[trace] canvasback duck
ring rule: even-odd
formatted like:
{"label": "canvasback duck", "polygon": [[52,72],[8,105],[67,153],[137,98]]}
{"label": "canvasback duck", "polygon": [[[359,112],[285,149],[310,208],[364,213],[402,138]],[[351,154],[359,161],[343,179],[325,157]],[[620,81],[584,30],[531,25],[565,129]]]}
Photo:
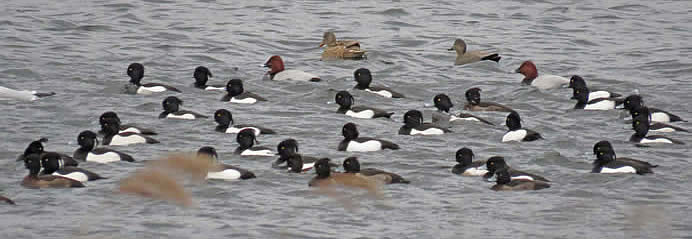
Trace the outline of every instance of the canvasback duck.
{"label": "canvasback duck", "polygon": [[464,40],[460,39],[456,39],[452,48],[448,49],[450,51],[455,50],[457,54],[457,57],[455,61],[455,65],[462,65],[467,64],[485,60],[489,60],[497,62],[502,58],[496,53],[490,53],[482,51],[467,51],[467,46]]}
{"label": "canvasback duck", "polygon": [[43,97],[55,95],[55,93],[53,92],[41,93],[34,91],[20,90],[16,90],[1,86],[0,87],[0,99],[11,99],[23,101],[35,101]]}
{"label": "canvasback duck", "polygon": [[283,61],[281,57],[277,55],[273,55],[275,56],[270,57],[263,66],[271,69],[266,73],[265,77],[271,80],[278,81],[290,80],[297,81],[306,81],[317,82],[321,80],[317,75],[311,74],[303,71],[297,70],[285,70]]}
{"label": "canvasback duck", "polygon": [[522,80],[522,84],[530,85],[542,90],[553,89],[562,87],[564,85],[569,85],[570,80],[564,77],[560,76],[543,74],[539,75],[535,64],[531,61],[524,61],[518,69],[516,69],[516,73],[520,73],[526,77]]}

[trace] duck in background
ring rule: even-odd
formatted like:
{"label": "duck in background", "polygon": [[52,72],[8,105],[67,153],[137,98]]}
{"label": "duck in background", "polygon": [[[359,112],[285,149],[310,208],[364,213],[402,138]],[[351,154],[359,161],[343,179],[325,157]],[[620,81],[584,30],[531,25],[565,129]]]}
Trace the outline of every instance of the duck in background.
{"label": "duck in background", "polygon": [[[272,163],[272,168],[286,168],[285,166],[281,166],[285,163],[289,166],[289,170],[296,172],[303,172],[308,171],[313,168],[314,164],[318,159],[317,157],[306,156],[299,153],[298,141],[292,138],[288,138],[280,142],[277,146],[277,150],[279,158]],[[290,156],[300,154],[300,158],[293,158],[294,161],[288,164]],[[299,159],[300,163],[296,163]],[[299,168],[298,165],[302,165]],[[332,166],[338,166],[337,164]]]}
{"label": "duck in background", "polygon": [[204,160],[212,160],[217,167],[211,167],[207,174],[206,179],[233,180],[238,179],[242,179],[244,180],[249,179],[256,178],[255,174],[245,169],[238,167],[226,164],[221,163],[218,158],[218,155],[215,148],[208,146],[204,146],[199,149],[197,153],[198,158]]}
{"label": "duck in background", "polygon": [[193,74],[193,78],[195,79],[194,87],[200,89],[208,91],[223,91],[227,88],[223,85],[207,85],[208,79],[209,78],[213,77],[212,73],[211,72],[207,67],[203,66],[199,66],[197,67],[196,67]]}
{"label": "duck in background", "polygon": [[352,106],[354,102],[354,97],[347,91],[339,91],[335,96],[335,102],[340,106],[336,112],[342,114],[356,118],[368,119],[375,118],[390,118],[395,112],[388,112],[377,108],[364,106]]}
{"label": "duck in background", "polygon": [[464,107],[465,110],[474,111],[487,111],[508,112],[513,112],[514,110],[509,107],[497,103],[491,102],[481,102],[481,97],[480,93],[482,89],[473,87],[475,88],[468,89],[465,94],[467,101],[467,103]]}
{"label": "duck in background", "polygon": [[227,82],[226,88],[227,94],[221,98],[221,101],[233,103],[246,104],[254,104],[254,103],[267,101],[266,99],[256,94],[244,90],[243,83],[241,79],[232,79]]}
{"label": "duck in background", "polygon": [[534,174],[514,169],[507,164],[504,157],[498,156],[493,156],[486,161],[486,166],[488,173],[483,176],[486,179],[490,179],[495,175],[497,171],[503,170],[507,170],[512,180],[518,179],[536,181],[540,181],[549,182],[551,181],[544,177]]}
{"label": "duck in background", "polygon": [[320,47],[327,46],[323,52],[321,56],[321,60],[353,59],[361,59],[365,57],[366,51],[362,50],[358,41],[350,40],[345,40],[337,41],[334,32],[325,32]]}
{"label": "duck in background", "polygon": [[167,85],[156,83],[148,83],[142,84],[141,81],[144,75],[144,66],[139,63],[133,63],[128,66],[127,70],[127,74],[130,78],[129,83],[131,84],[125,87],[126,93],[135,94],[142,94],[147,95],[160,92],[171,91],[181,93],[181,91],[173,87]]}
{"label": "duck in background", "polygon": [[441,135],[445,133],[450,133],[451,131],[447,129],[431,123],[423,123],[423,116],[421,111],[415,110],[410,110],[405,113],[403,118],[404,124],[399,130],[398,134],[403,135]]}
{"label": "duck in background", "polygon": [[174,119],[180,119],[191,120],[203,118],[207,118],[209,117],[198,113],[186,110],[181,110],[179,106],[182,106],[183,102],[182,100],[174,96],[169,96],[162,101],[162,106],[164,111],[159,115],[159,119],[167,118]]}
{"label": "duck in background", "polygon": [[484,176],[489,172],[486,168],[486,160],[472,161],[472,160],[475,155],[471,149],[464,147],[456,151],[455,155],[457,164],[452,168],[452,173],[461,175],[466,176]]}
{"label": "duck in background", "polygon": [[270,129],[254,125],[246,124],[234,124],[234,121],[231,112],[225,109],[219,109],[214,113],[214,118],[217,124],[216,131],[230,134],[237,133],[244,129],[252,129],[255,134],[255,136],[259,136],[261,134],[275,134],[276,132]]}
{"label": "duck in background", "polygon": [[[107,111],[102,114],[99,118],[99,123],[103,128],[103,123],[108,119],[112,119],[117,121],[121,124],[120,125],[119,133],[129,132],[145,134],[146,135],[156,135],[157,133],[151,129],[143,128],[137,126],[132,124],[122,124],[122,123],[119,117],[115,112],[111,111]],[[99,131],[99,133],[104,133],[100,131]]]}
{"label": "duck in background", "polygon": [[406,98],[403,94],[396,92],[391,89],[387,87],[379,86],[371,86],[372,76],[370,70],[363,68],[358,68],[354,73],[354,78],[357,84],[353,89],[362,90],[388,98]]}
{"label": "duck in background", "polygon": [[566,78],[561,76],[544,74],[539,75],[535,64],[531,61],[525,61],[517,68],[515,72],[524,75],[524,79],[522,80],[522,84],[529,85],[537,88],[543,90],[553,89],[560,88],[564,86],[569,84],[570,80]]}
{"label": "duck in background", "polygon": [[650,122],[649,131],[652,132],[689,132],[688,130],[672,125],[664,123],[651,121],[651,115],[649,110],[648,107],[644,106],[639,106],[630,111],[631,115],[633,119],[639,116],[640,115],[648,115],[649,117],[649,124]]}
{"label": "duck in background", "polygon": [[243,129],[238,133],[236,137],[236,142],[239,144],[234,153],[243,156],[272,156],[276,155],[271,149],[266,147],[260,146],[254,146],[256,139],[255,135],[254,130],[250,129]]}
{"label": "duck in background", "polygon": [[342,134],[344,138],[337,147],[338,151],[361,152],[366,152],[377,151],[387,149],[395,150],[399,149],[399,146],[389,141],[371,138],[369,137],[359,137],[359,133],[357,127],[354,123],[349,122],[342,127]]}
{"label": "duck in background", "polygon": [[533,141],[538,140],[543,138],[540,134],[532,130],[523,128],[521,124],[521,119],[518,113],[515,111],[509,114],[506,119],[506,125],[508,128],[508,130],[502,138],[502,142],[519,141]]}
{"label": "duck in background", "polygon": [[283,61],[281,57],[277,55],[274,55],[269,58],[263,66],[271,69],[266,73],[264,78],[268,80],[281,81],[300,81],[319,82],[321,79],[316,75],[302,71],[298,70],[285,70]]}
{"label": "duck in background", "polygon": [[456,39],[454,43],[452,48],[448,49],[450,51],[456,51],[457,55],[455,62],[455,65],[461,65],[487,60],[499,62],[501,58],[498,53],[490,53],[482,51],[467,51],[467,45],[464,40],[460,39]]}
{"label": "duck in background", "polygon": [[433,97],[433,103],[435,107],[436,107],[439,113],[447,115],[446,117],[442,117],[437,114],[433,114],[433,123],[438,122],[441,120],[447,120],[451,123],[462,123],[465,121],[473,121],[480,122],[491,125],[495,125],[494,124],[480,117],[471,114],[465,113],[459,113],[455,115],[449,113],[451,108],[454,106],[449,97],[445,94],[439,94]]}
{"label": "duck in background", "polygon": [[0,99],[8,99],[24,101],[35,101],[41,98],[55,95],[55,92],[47,92],[43,93],[35,91],[21,90],[16,90],[1,86],[0,87]]}
{"label": "duck in background", "polygon": [[118,133],[120,128],[119,121],[112,119],[106,119],[102,126],[101,131],[105,134],[102,141],[103,145],[108,145],[121,146],[133,144],[139,144],[143,143],[152,144],[160,143],[158,140],[142,134],[130,132]]}

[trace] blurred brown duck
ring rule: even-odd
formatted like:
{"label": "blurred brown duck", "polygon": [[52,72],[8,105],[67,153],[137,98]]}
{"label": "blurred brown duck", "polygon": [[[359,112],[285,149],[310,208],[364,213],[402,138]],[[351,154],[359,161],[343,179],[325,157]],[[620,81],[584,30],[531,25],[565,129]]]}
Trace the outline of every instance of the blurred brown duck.
{"label": "blurred brown duck", "polygon": [[360,49],[360,44],[358,41],[350,40],[343,40],[337,41],[334,32],[325,32],[320,47],[327,46],[322,54],[321,59],[323,60],[346,59],[359,59],[364,58],[366,51]]}
{"label": "blurred brown duck", "polygon": [[448,49],[450,51],[455,50],[457,53],[457,57],[455,61],[455,65],[461,65],[480,61],[487,60],[498,62],[502,58],[496,53],[489,53],[481,51],[467,51],[467,46],[464,40],[460,39],[456,39],[452,48]]}

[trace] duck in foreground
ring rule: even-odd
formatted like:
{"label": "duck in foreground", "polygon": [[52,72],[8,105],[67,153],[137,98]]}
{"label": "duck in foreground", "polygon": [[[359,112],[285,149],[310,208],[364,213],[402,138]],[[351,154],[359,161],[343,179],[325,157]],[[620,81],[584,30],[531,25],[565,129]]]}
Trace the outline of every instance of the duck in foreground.
{"label": "duck in foreground", "polygon": [[543,74],[539,75],[535,64],[531,61],[525,61],[516,69],[516,73],[524,74],[524,78],[521,84],[530,85],[539,89],[544,90],[560,88],[564,86],[569,84],[570,80],[564,77],[560,76]]}
{"label": "duck in foreground", "polygon": [[49,188],[65,188],[80,187],[84,187],[84,184],[76,180],[64,177],[52,175],[38,175],[41,169],[40,154],[31,154],[26,157],[25,163],[25,167],[29,170],[29,174],[25,176],[21,183],[22,186],[28,188],[32,189]]}
{"label": "duck in foreground", "polygon": [[522,179],[512,179],[508,170],[509,169],[502,169],[496,172],[497,176],[497,180],[495,185],[491,187],[492,190],[497,191],[513,191],[536,190],[544,189],[550,187],[549,183],[542,181],[537,181]]}
{"label": "duck in foreground", "polygon": [[254,125],[248,124],[234,124],[234,121],[231,112],[225,109],[219,109],[214,113],[214,118],[217,124],[216,131],[231,134],[237,133],[244,129],[252,129],[256,137],[262,134],[275,134],[276,132],[270,129]]}
{"label": "duck in foreground", "polygon": [[281,57],[277,55],[273,55],[275,56],[270,57],[263,66],[271,69],[266,73],[265,77],[269,80],[280,81],[300,81],[319,82],[321,79],[316,75],[302,71],[298,70],[285,70],[283,61]]}
{"label": "duck in foreground", "polygon": [[539,139],[543,139],[541,135],[533,130],[522,128],[521,119],[518,113],[515,111],[509,114],[506,119],[506,124],[508,128],[508,132],[502,137],[502,142],[521,141],[534,141]]}
{"label": "duck in foreground", "polygon": [[180,93],[181,91],[173,87],[167,85],[156,83],[148,83],[142,84],[141,81],[144,75],[144,66],[139,63],[133,63],[128,66],[127,70],[127,74],[130,78],[129,83],[135,88],[126,87],[127,93],[136,94],[145,94],[145,95],[162,92],[169,91],[178,92]]}
{"label": "duck in foreground", "polygon": [[455,65],[461,65],[481,61],[488,60],[492,61],[499,62],[501,58],[498,53],[490,53],[482,51],[467,51],[467,45],[464,40],[460,39],[456,39],[454,43],[452,48],[448,49],[450,51],[455,50],[457,54],[456,60],[455,61]]}
{"label": "duck in foreground", "polygon": [[404,124],[399,130],[398,134],[403,135],[441,135],[445,133],[450,133],[451,131],[447,129],[431,123],[423,123],[423,116],[421,111],[415,110],[410,110],[405,113],[403,118]]}
{"label": "duck in foreground", "polygon": [[363,68],[358,68],[354,73],[354,78],[357,84],[353,89],[362,90],[388,98],[406,98],[403,94],[396,92],[391,89],[387,87],[379,86],[372,86],[371,84],[372,80],[372,76],[370,70]]}
{"label": "duck in foreground", "polygon": [[[649,107],[650,116],[651,122],[658,122],[665,123],[681,121],[686,122],[682,118],[669,112],[656,108]],[[643,106],[644,103],[640,95],[634,94],[635,95],[630,95],[625,98],[623,105],[625,109],[629,110],[631,114],[636,109]]]}
{"label": "duck in foreground", "polygon": [[593,110],[609,110],[616,109],[616,106],[623,104],[623,100],[619,98],[604,98],[604,97],[592,99],[588,88],[582,87],[577,87],[573,89],[573,96],[570,98],[577,100],[577,104],[574,107],[574,109]]}
{"label": "duck in foreground", "polygon": [[206,179],[217,179],[222,180],[247,179],[256,178],[255,174],[245,169],[230,165],[221,163],[218,159],[218,155],[214,147],[206,146],[200,148],[197,153],[197,158],[204,160],[212,160],[216,166],[209,169],[207,174]]}
{"label": "duck in foreground", "polygon": [[584,79],[581,77],[577,75],[573,75],[570,79],[570,84],[569,82],[568,88],[576,89],[577,88],[584,88],[589,89],[588,98],[589,99],[594,100],[592,99],[605,98],[614,98],[621,97],[621,95],[619,94],[604,90],[592,89],[588,88]]}
{"label": "duck in foreground", "polygon": [[650,110],[645,106],[639,106],[630,111],[631,115],[633,119],[639,116],[640,115],[649,115],[649,124],[650,122],[649,131],[652,132],[690,132],[686,129],[665,123],[651,121],[651,117]]}
{"label": "duck in foreground", "polygon": [[226,88],[227,94],[221,98],[221,101],[233,103],[246,104],[253,104],[259,102],[267,101],[266,99],[256,94],[244,90],[243,83],[241,79],[232,79],[227,82]]}
{"label": "duck in foreground", "polygon": [[[308,171],[313,168],[314,164],[319,158],[304,155],[300,154],[299,151],[298,141],[294,139],[290,138],[282,141],[277,145],[277,150],[279,158],[272,163],[272,168],[287,168],[282,164],[286,163],[290,171],[299,173]],[[290,158],[295,155],[297,155],[297,157]]]}
{"label": "duck in foreground", "polygon": [[327,158],[322,158],[315,163],[315,168],[317,175],[309,181],[308,186],[312,187],[327,188],[335,186],[340,186],[365,189],[372,193],[377,193],[380,183],[377,181],[366,177],[360,176],[350,173],[342,173],[332,172],[330,168],[329,159]]}
{"label": "duck in foreground", "polygon": [[276,154],[269,148],[261,146],[254,146],[256,139],[254,132],[254,130],[250,129],[243,129],[238,133],[236,137],[236,142],[239,144],[234,153],[243,156],[275,156]]}
{"label": "duck in foreground", "polygon": [[213,77],[212,73],[211,72],[207,67],[203,66],[199,66],[194,70],[193,77],[195,80],[194,87],[200,89],[208,91],[223,91],[226,89],[224,85],[207,85],[208,79],[209,78]]}
{"label": "duck in foreground", "polygon": [[[26,156],[33,154],[38,154],[40,161],[40,156],[46,153],[51,153],[44,150],[43,144],[49,140],[46,138],[40,138],[39,140],[33,141],[28,145],[23,154],[19,155],[16,161],[26,161]],[[65,154],[59,153],[59,154],[63,160],[63,166],[78,166],[79,162],[73,158]]]}
{"label": "duck in foreground", "polygon": [[41,163],[44,169],[41,173],[43,175],[50,175],[59,176],[75,180],[84,183],[88,181],[92,181],[101,179],[105,179],[105,178],[97,174],[85,169],[72,166],[64,166],[63,160],[59,154],[55,153],[46,153],[41,156]]}
{"label": "duck in foreground", "polygon": [[371,118],[390,118],[395,112],[389,112],[376,108],[372,107],[360,106],[352,106],[354,102],[354,97],[347,91],[339,91],[335,96],[335,102],[340,106],[337,110],[337,113],[344,114],[356,118],[370,119]]}
{"label": "duck in foreground", "polygon": [[389,184],[400,183],[407,184],[411,182],[407,180],[401,176],[397,174],[381,170],[380,169],[368,168],[361,169],[359,161],[356,157],[349,157],[344,160],[343,164],[344,172],[366,177],[377,181],[383,184]]}
{"label": "duck in foreground", "polygon": [[135,161],[133,157],[128,154],[115,150],[107,148],[99,147],[101,148],[95,148],[98,143],[97,136],[93,131],[86,130],[81,132],[78,136],[78,143],[80,146],[73,154],[73,158],[77,160],[100,163],[107,163],[123,161],[131,162]]}
{"label": "duck in foreground", "polygon": [[323,60],[350,59],[361,59],[365,57],[366,51],[362,50],[358,41],[350,40],[345,40],[337,41],[334,32],[325,32],[320,47],[327,46],[323,52],[321,58]]}
{"label": "duck in foreground", "polygon": [[653,173],[652,169],[659,166],[643,161],[629,158],[617,157],[609,141],[599,141],[594,146],[594,154],[597,155],[597,159],[593,163],[592,173],[634,173],[642,175],[644,174]]}
{"label": "duck in foreground", "polygon": [[635,132],[628,141],[641,144],[655,144],[659,143],[668,144],[684,144],[684,142],[664,136],[660,135],[649,135],[647,136],[650,126],[649,120],[649,116],[645,115],[639,115],[633,119],[632,126]]}
{"label": "duck in foreground", "polygon": [[484,176],[489,172],[486,168],[486,160],[472,161],[474,154],[472,150],[468,148],[464,147],[457,151],[455,155],[457,164],[452,168],[452,173],[461,175],[466,176]]}

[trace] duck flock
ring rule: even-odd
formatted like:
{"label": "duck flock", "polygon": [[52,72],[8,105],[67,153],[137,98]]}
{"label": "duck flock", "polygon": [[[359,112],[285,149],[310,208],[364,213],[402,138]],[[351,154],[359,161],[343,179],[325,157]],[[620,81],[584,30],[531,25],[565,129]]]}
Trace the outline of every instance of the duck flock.
{"label": "duck flock", "polygon": [[[507,129],[502,138],[497,140],[497,144],[529,144],[537,140],[546,140],[540,132],[522,127],[522,113],[507,106],[508,102],[497,103],[484,100],[481,96],[483,88],[473,87],[465,92],[466,102],[458,113],[454,111],[454,104],[445,91],[431,97],[432,104],[436,109],[430,122],[425,122],[422,109],[409,109],[402,114],[357,103],[352,92],[361,91],[374,99],[390,98],[395,102],[413,101],[395,89],[373,83],[374,77],[368,68],[353,69],[354,87],[350,90],[334,90],[334,114],[343,114],[342,141],[333,150],[351,152],[372,152],[387,150],[398,150],[407,143],[369,137],[361,134],[352,119],[388,120],[397,117],[403,120],[397,134],[417,137],[421,142],[442,134],[460,134],[465,127],[480,127],[497,124],[498,119],[487,119],[475,113],[491,111],[506,114],[504,125]],[[351,187],[376,184],[411,183],[406,176],[376,168],[361,168],[358,157],[346,157],[342,163],[328,158],[303,155],[299,149],[299,142],[295,137],[269,127],[249,124],[235,124],[231,111],[219,108],[211,116],[182,108],[184,101],[175,95],[182,91],[173,86],[145,81],[145,66],[139,63],[132,63],[125,69],[130,79],[123,88],[123,93],[147,95],[161,99],[161,112],[157,118],[183,120],[205,120],[212,117],[216,123],[216,133],[234,137],[237,144],[233,158],[268,158],[266,166],[295,173],[311,173],[316,175],[305,185],[322,187],[336,185]],[[79,146],[71,155],[44,150],[45,137],[31,142],[17,160],[23,162],[29,173],[20,183],[30,189],[84,187],[90,181],[104,179],[101,175],[81,167],[86,162],[87,167],[90,163],[134,162],[145,159],[119,151],[118,148],[136,144],[157,144],[160,125],[145,127],[122,122],[116,111],[102,112],[99,118],[100,129],[85,129],[76,135]],[[671,112],[647,106],[639,94],[629,95],[588,87],[585,79],[577,75],[568,78],[554,75],[540,74],[532,61],[525,61],[515,70],[524,76],[521,83],[543,91],[565,87],[573,89],[574,110],[627,110],[632,118],[625,121],[632,126],[633,133],[629,140],[633,145],[644,146],[659,144],[684,144],[684,142],[667,136],[651,134],[655,132],[687,133],[686,129],[673,124],[685,121]],[[551,187],[551,181],[537,172],[526,172],[509,165],[502,155],[494,155],[484,160],[475,159],[473,149],[461,146],[455,153],[456,163],[450,173],[465,176],[478,176],[493,183],[489,190],[503,191],[547,189]],[[242,79],[229,79],[225,85],[208,84],[209,78],[213,77],[212,70],[200,65],[192,73],[197,94],[217,93],[220,101],[236,104],[260,104],[272,100],[262,97],[262,89],[245,90]],[[609,140],[615,140],[604,135],[602,140],[593,143],[593,173],[631,173],[644,175],[653,173],[657,163],[618,156]],[[203,146],[197,152],[197,160],[212,160],[217,167],[207,173],[207,180],[248,180],[263,176],[253,173],[255,169],[242,167],[242,160],[235,160],[239,165],[224,164],[213,146]],[[357,40],[338,40],[333,32],[326,32],[319,47],[325,47],[320,59],[327,61],[367,60],[367,52]],[[274,54],[262,65],[268,69],[263,80],[286,82],[290,84],[312,84],[323,81],[318,75],[295,69],[286,69],[282,57]],[[497,52],[469,51],[464,40],[456,39],[449,51],[456,51],[455,65],[464,65],[484,61],[500,62],[501,57]],[[54,95],[56,93],[42,93],[2,88],[0,92],[11,98],[33,100]],[[259,137],[278,137],[282,139],[275,147],[259,146],[257,142]],[[9,198],[1,197],[4,202],[13,203]],[[518,82],[506,87],[518,87]],[[194,146],[200,142],[188,142]]]}

